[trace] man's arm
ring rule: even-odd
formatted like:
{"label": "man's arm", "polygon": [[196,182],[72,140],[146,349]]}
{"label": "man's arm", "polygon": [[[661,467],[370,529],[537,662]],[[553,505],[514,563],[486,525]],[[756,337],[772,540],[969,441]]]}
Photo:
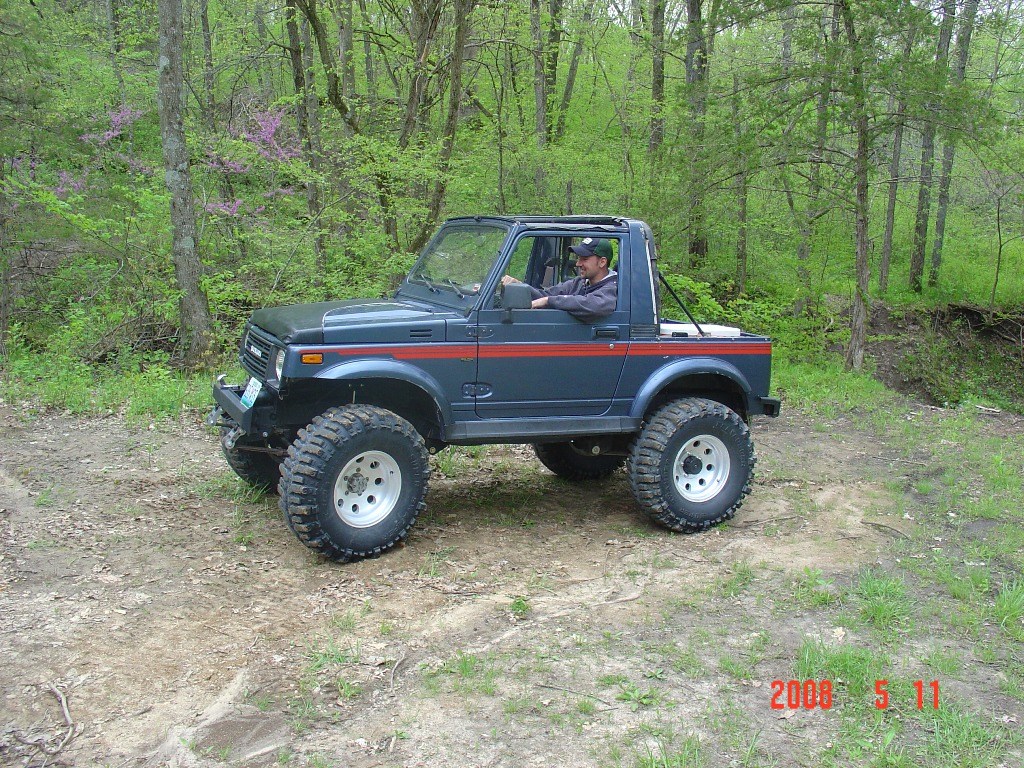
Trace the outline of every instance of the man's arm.
{"label": "man's arm", "polygon": [[[547,293],[531,285],[527,285],[530,289],[532,298],[535,300],[547,295]],[[508,285],[514,283],[522,283],[522,280],[506,275],[501,278],[501,285]],[[554,290],[559,288],[561,286],[552,286],[549,290]]]}
{"label": "man's arm", "polygon": [[[580,321],[588,323],[594,323],[607,316],[615,310],[617,298],[617,275],[610,275],[584,293],[568,294],[570,293],[549,294],[546,298],[546,302],[543,306],[567,311]],[[534,307],[538,307],[538,302],[534,301]]]}

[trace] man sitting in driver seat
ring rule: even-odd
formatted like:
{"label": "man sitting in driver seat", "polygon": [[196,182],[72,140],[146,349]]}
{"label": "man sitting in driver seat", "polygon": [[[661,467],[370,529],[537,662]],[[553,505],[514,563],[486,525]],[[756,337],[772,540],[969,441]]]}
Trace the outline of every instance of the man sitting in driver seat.
{"label": "man sitting in driver seat", "polygon": [[[612,258],[612,247],[609,240],[588,237],[569,249],[577,256],[576,264],[579,276],[542,290],[531,287],[533,297],[532,308],[552,308],[564,310],[582,322],[594,323],[613,312],[617,301],[617,272],[610,270]],[[502,279],[503,286],[521,281],[506,274]]]}

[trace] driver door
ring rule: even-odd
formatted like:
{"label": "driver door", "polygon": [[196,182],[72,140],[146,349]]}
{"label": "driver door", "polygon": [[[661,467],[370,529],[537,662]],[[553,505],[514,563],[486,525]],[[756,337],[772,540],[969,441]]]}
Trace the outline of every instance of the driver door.
{"label": "driver door", "polygon": [[[629,312],[618,309],[598,323],[583,323],[560,309],[512,310],[510,323],[508,312],[500,307],[500,298],[496,293],[479,312],[476,333],[478,343],[476,395],[476,413],[481,418],[520,418],[554,416],[600,416],[608,411],[623,367],[629,339]],[[520,239],[511,257],[507,273],[537,287],[545,287],[570,276],[567,265],[574,265],[576,259],[567,249],[582,237],[569,238],[563,235],[529,235]]]}

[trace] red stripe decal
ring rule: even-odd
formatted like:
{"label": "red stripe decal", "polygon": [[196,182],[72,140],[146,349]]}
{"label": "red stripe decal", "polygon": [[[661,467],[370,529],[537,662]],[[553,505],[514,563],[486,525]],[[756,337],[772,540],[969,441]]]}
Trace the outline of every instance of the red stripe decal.
{"label": "red stripe decal", "polygon": [[[771,355],[772,344],[761,342],[690,342],[593,342],[569,344],[525,343],[483,343],[479,345],[479,357],[489,359],[506,358],[591,357],[608,356],[647,356],[680,357],[711,355],[720,356],[745,355]],[[454,344],[355,346],[337,348],[305,349],[305,353],[337,354],[343,357],[359,357],[386,356],[401,360],[472,358],[477,356],[477,344]]]}

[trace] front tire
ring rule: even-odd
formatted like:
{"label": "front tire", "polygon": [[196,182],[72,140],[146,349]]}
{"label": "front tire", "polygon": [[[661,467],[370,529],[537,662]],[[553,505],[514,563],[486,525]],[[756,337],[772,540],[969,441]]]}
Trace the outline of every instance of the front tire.
{"label": "front tire", "polygon": [[753,445],[748,427],[736,413],[722,404],[702,398],[686,398],[669,403],[656,412],[647,422],[635,443],[629,459],[629,479],[635,498],[657,522],[676,532],[694,532],[703,530],[733,517],[749,490],[755,462]]}
{"label": "front tire", "polygon": [[626,460],[624,456],[606,455],[591,455],[576,450],[571,442],[543,443],[533,445],[534,450],[541,463],[559,477],[573,481],[595,480],[607,478],[622,466]]}
{"label": "front tire", "polygon": [[330,409],[300,432],[283,464],[279,488],[281,509],[291,530],[304,545],[330,559],[341,562],[379,556],[405,538],[424,506],[430,471],[424,440],[407,421],[387,410],[373,406],[355,405]]}

